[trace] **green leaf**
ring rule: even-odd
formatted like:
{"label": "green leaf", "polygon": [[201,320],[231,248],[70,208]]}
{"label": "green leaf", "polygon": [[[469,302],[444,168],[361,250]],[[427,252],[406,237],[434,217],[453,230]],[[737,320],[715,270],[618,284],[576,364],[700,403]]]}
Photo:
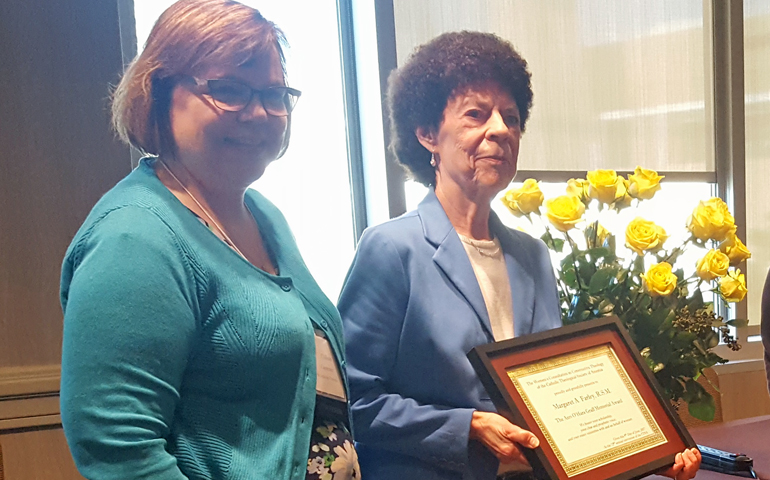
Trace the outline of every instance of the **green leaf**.
{"label": "green leaf", "polygon": [[673,272],[676,276],[679,282],[683,281],[684,277],[684,271],[681,267]]}
{"label": "green leaf", "polygon": [[657,332],[661,330],[663,325],[668,321],[670,323],[675,317],[675,313],[673,308],[669,307],[670,308],[658,308],[652,311],[648,321],[649,326]]}
{"label": "green leaf", "polygon": [[595,265],[587,260],[584,255],[577,256],[578,268],[578,272],[582,285],[588,285],[591,279],[597,270]]}
{"label": "green leaf", "polygon": [[696,288],[693,293],[691,297],[687,300],[687,306],[689,307],[690,311],[694,313],[695,311],[704,307],[704,303],[702,293],[700,289]]}
{"label": "green leaf", "polygon": [[608,299],[603,299],[599,304],[597,311],[600,316],[604,316],[608,315],[613,312],[615,305]]}
{"label": "green leaf", "polygon": [[582,295],[578,294],[578,295],[573,296],[569,309],[566,315],[563,319],[563,324],[573,324],[586,319],[584,314],[588,314],[586,300]]}
{"label": "green leaf", "polygon": [[615,277],[616,272],[613,268],[601,268],[594,273],[590,280],[588,292],[593,295],[598,293],[608,288]]}
{"label": "green leaf", "polygon": [[698,351],[704,355],[707,354],[706,349],[701,341],[701,340],[696,338],[692,343],[695,346]]}
{"label": "green leaf", "polygon": [[749,320],[747,319],[732,319],[734,320],[729,320],[725,322],[728,325],[735,327],[744,327],[748,326]]}
{"label": "green leaf", "polygon": [[[688,403],[697,402],[709,393],[696,381],[691,378],[684,379],[684,385],[685,389],[682,398]],[[689,378],[693,376],[698,372],[693,372],[692,374],[688,375]]]}
{"label": "green leaf", "polygon": [[551,250],[555,250],[554,241],[552,240],[554,240],[551,234],[547,231],[539,238],[546,244],[546,246]]}
{"label": "green leaf", "polygon": [[553,245],[552,250],[557,251],[555,252],[561,253],[563,250],[564,245],[565,241],[562,239],[554,238],[553,241]]}
{"label": "green leaf", "polygon": [[614,256],[609,249],[602,247],[590,248],[586,253],[590,256],[595,259],[604,258],[614,258]]}
{"label": "green leaf", "polygon": [[713,330],[707,330],[706,335],[705,341],[706,345],[709,350],[716,347],[719,343],[719,336],[717,332]]}
{"label": "green leaf", "polygon": [[576,273],[574,268],[566,270],[561,270],[559,276],[564,282],[567,286],[573,289],[577,289],[578,287]]}
{"label": "green leaf", "polygon": [[696,400],[688,402],[688,410],[691,416],[703,421],[710,422],[714,420],[716,408],[714,398],[709,393],[704,391],[706,394]]}

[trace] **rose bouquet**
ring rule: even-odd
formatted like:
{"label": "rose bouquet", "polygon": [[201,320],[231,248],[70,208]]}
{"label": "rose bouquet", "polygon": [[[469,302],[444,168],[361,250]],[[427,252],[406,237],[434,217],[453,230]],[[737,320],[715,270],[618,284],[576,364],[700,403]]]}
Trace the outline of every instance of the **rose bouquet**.
{"label": "rose bouquet", "polygon": [[[632,212],[659,191],[662,178],[654,171],[638,167],[626,179],[610,169],[587,172],[586,179],[570,179],[565,194],[546,201],[537,181],[528,178],[520,188],[507,191],[501,200],[514,215],[528,219],[533,228],[538,217],[544,232],[542,237],[558,265],[556,271],[563,323],[570,324],[608,315],[617,315],[628,329],[641,354],[673,402],[685,401],[692,416],[703,420],[712,421],[715,411],[714,399],[697,380],[705,368],[727,361],[713,352],[721,337],[731,349],[741,348],[730,334],[729,327],[742,323],[736,320],[726,320],[715,313],[713,298],[719,296],[727,303],[741,301],[746,293],[745,277],[736,266],[751,256],[750,252],[736,234],[735,222],[725,203],[718,198],[700,201],[684,224],[687,236],[681,243],[672,246],[666,231],[654,222],[638,216],[627,222],[620,246],[616,235],[605,228],[605,220],[619,220],[621,211]],[[681,264],[693,249],[703,253],[693,265]]]}

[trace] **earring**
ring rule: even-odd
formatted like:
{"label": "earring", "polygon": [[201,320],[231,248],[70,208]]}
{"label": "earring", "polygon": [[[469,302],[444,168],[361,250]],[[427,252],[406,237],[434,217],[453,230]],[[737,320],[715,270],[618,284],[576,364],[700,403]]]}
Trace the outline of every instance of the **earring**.
{"label": "earring", "polygon": [[431,152],[431,154],[430,165],[435,168],[437,164],[435,157],[435,153],[433,152]]}

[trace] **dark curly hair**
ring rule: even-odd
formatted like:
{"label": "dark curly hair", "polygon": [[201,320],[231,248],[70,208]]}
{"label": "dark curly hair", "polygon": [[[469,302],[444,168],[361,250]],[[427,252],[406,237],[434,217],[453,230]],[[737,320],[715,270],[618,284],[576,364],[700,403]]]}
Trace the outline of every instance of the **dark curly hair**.
{"label": "dark curly hair", "polygon": [[403,66],[390,74],[387,101],[390,118],[391,137],[390,148],[398,160],[415,180],[427,186],[435,184],[435,170],[430,164],[431,154],[419,143],[415,132],[419,127],[437,130],[443,118],[443,114],[450,98],[464,88],[487,81],[497,82],[513,98],[519,110],[521,127],[523,132],[531,108],[533,95],[526,61],[516,52],[511,43],[493,34],[467,31],[445,33],[418,47]]}

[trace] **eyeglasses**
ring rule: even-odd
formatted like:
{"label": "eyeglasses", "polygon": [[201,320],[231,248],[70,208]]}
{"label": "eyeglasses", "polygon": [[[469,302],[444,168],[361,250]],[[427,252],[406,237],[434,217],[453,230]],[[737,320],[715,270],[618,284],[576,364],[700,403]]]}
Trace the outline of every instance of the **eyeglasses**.
{"label": "eyeglasses", "polygon": [[273,116],[287,116],[293,109],[302,91],[288,87],[279,86],[262,89],[254,89],[244,83],[226,79],[213,79],[205,80],[194,77],[190,77],[201,90],[205,94],[211,98],[215,106],[225,111],[238,112],[242,110],[251,103],[252,99],[257,96],[266,112]]}

